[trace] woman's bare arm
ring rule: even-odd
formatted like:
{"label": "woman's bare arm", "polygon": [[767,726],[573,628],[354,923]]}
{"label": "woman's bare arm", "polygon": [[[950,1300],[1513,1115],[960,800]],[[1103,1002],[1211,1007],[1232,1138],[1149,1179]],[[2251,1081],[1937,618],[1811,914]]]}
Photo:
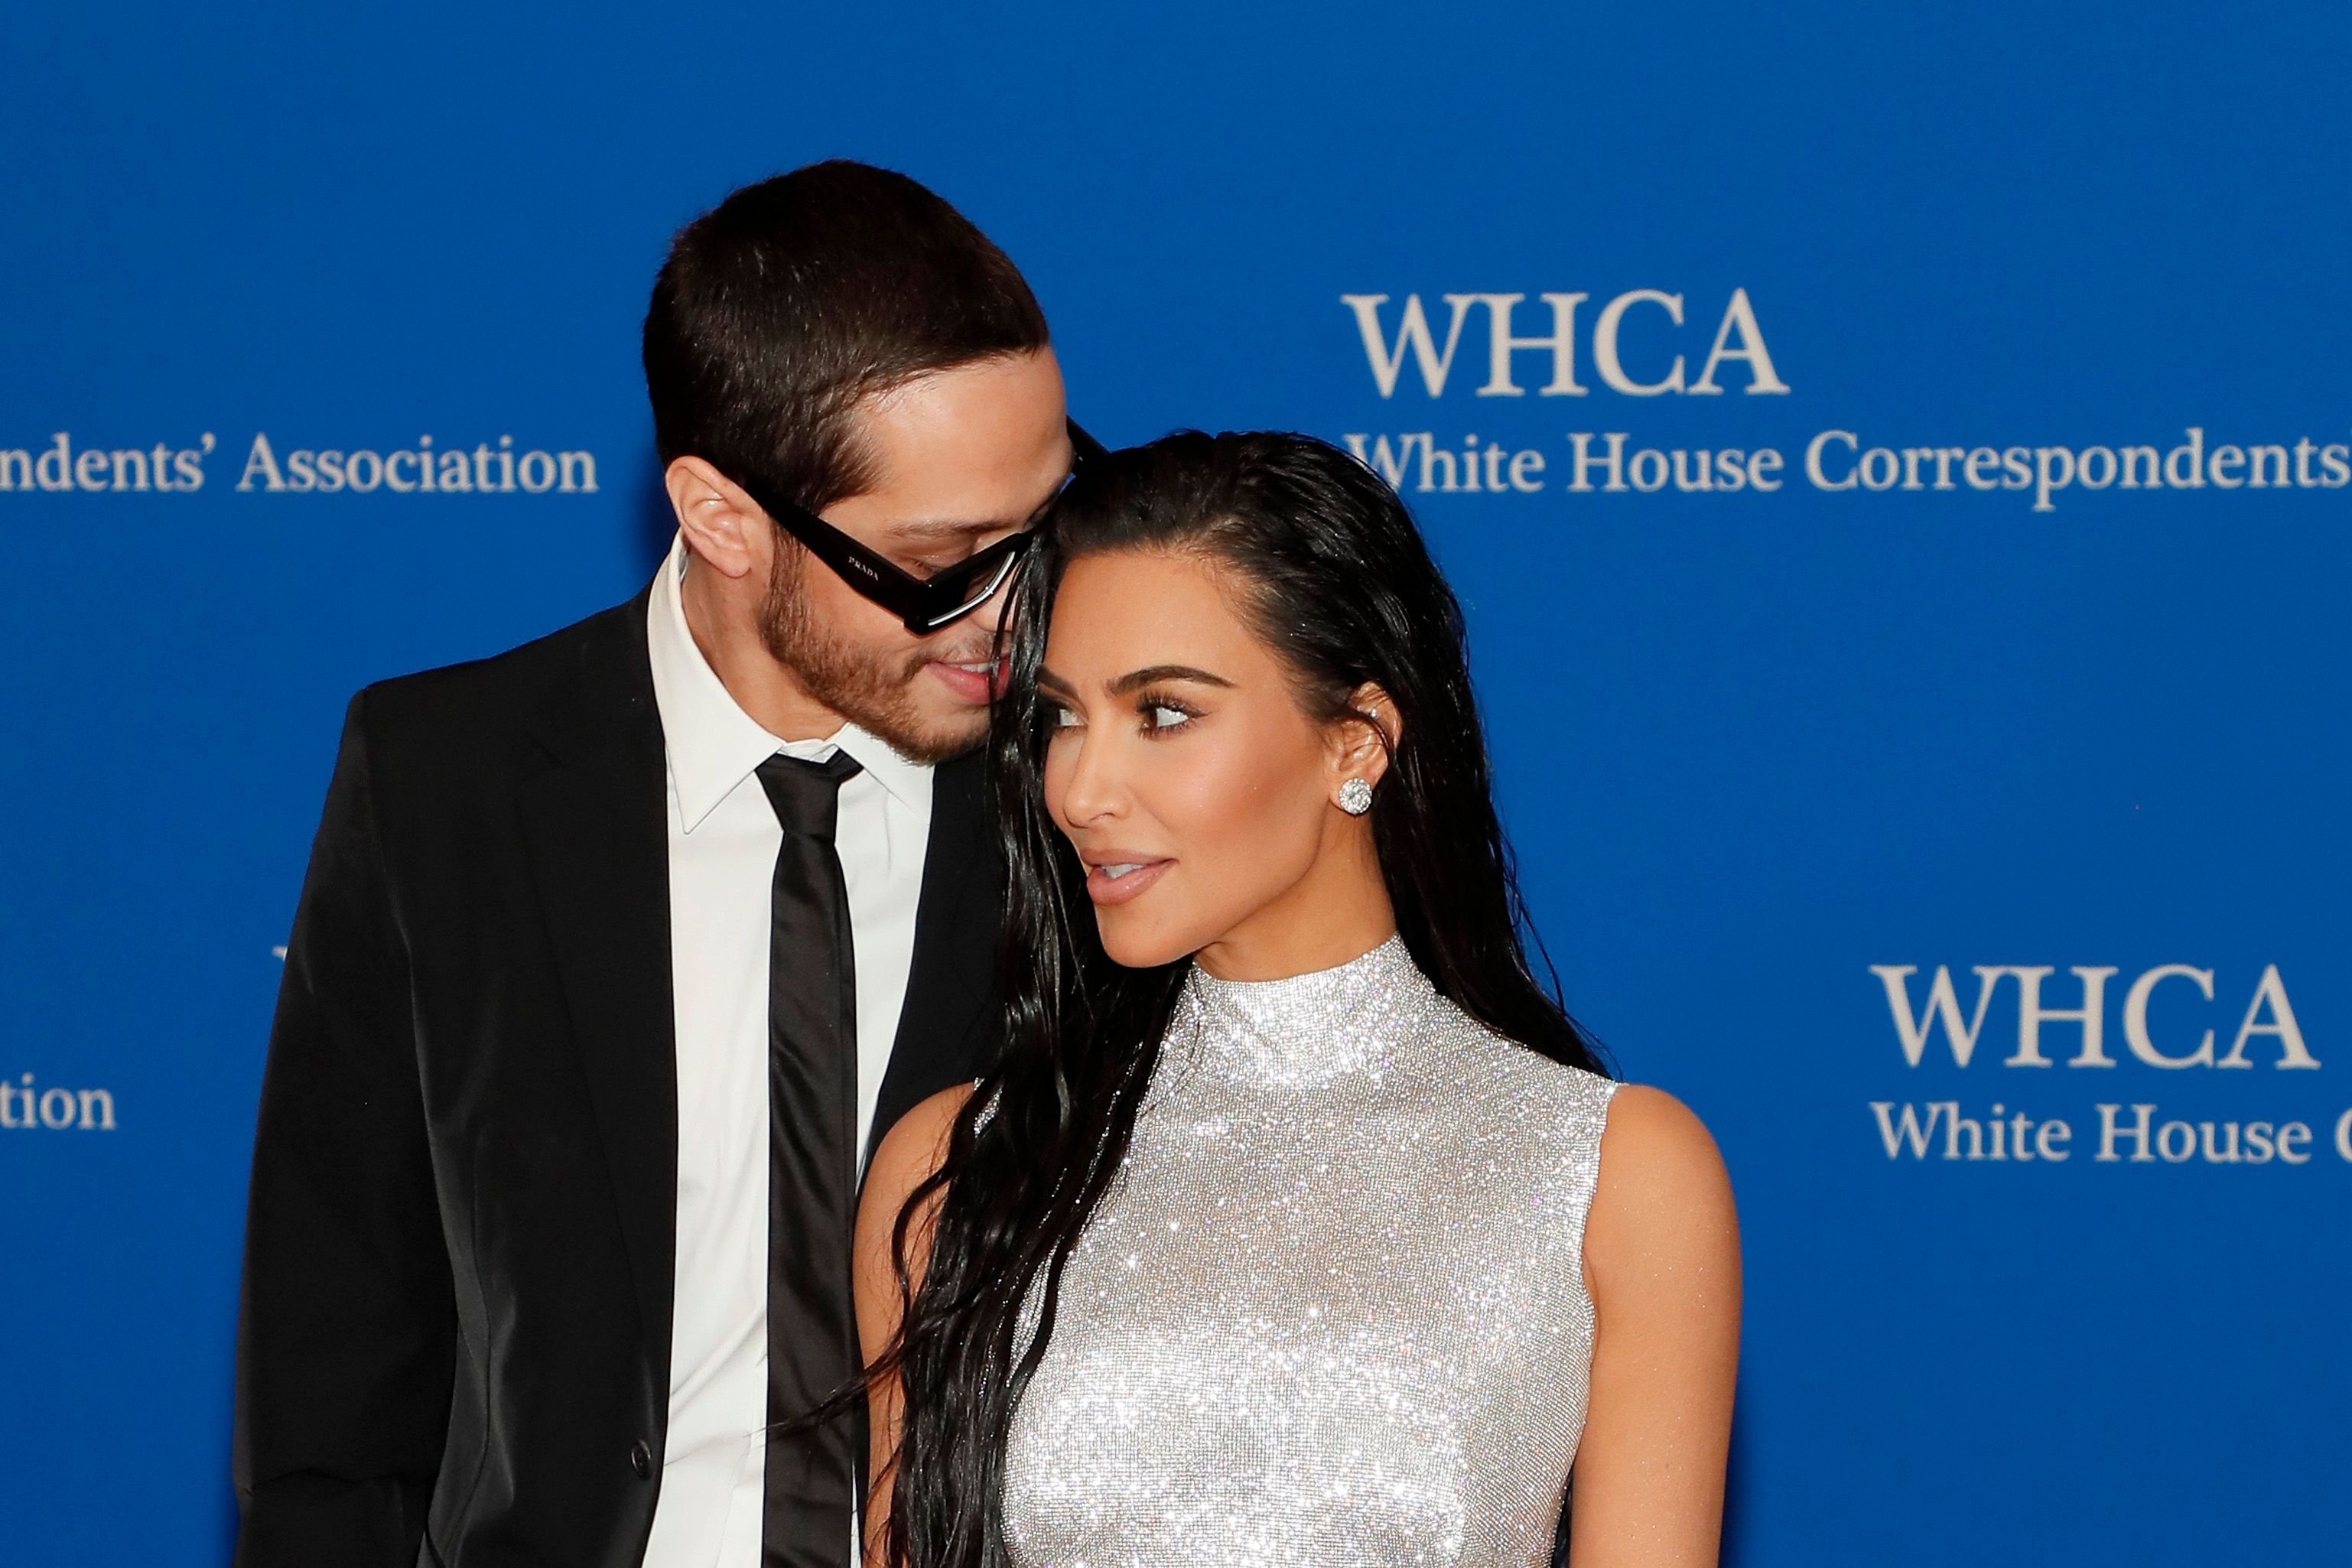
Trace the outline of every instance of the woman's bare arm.
{"label": "woman's bare arm", "polygon": [[[893,1253],[893,1235],[898,1215],[911,1193],[940,1168],[955,1119],[973,1090],[967,1084],[941,1091],[919,1103],[894,1125],[878,1147],[866,1177],[856,1220],[854,1246],[854,1293],[863,1356],[869,1364],[891,1343],[900,1321],[902,1300]],[[894,1478],[888,1467],[897,1450],[901,1414],[899,1381],[894,1373],[878,1381],[869,1393],[870,1480],[864,1518],[866,1568],[885,1568],[884,1547]],[[919,1285],[930,1251],[930,1226],[943,1193],[933,1194],[908,1229],[906,1261],[913,1282]]]}
{"label": "woman's bare arm", "polygon": [[1690,1110],[1663,1091],[1629,1085],[1615,1093],[1604,1133],[1597,1190],[1587,1224],[1583,1258],[1598,1317],[1589,1413],[1574,1471],[1570,1558],[1580,1568],[1712,1568],[1717,1559],[1738,1346],[1741,1280],[1737,1218],[1727,1174],[1710,1135]]}

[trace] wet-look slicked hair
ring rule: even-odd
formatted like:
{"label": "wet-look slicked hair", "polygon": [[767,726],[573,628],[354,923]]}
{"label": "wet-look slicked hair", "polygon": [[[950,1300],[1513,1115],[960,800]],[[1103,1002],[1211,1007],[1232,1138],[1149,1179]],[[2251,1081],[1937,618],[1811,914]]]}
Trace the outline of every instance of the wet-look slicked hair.
{"label": "wet-look slicked hair", "polygon": [[[1598,1046],[1562,1007],[1549,963],[1525,917],[1493,789],[1458,605],[1398,494],[1349,453],[1299,434],[1180,432],[1085,465],[1046,513],[1004,623],[1009,674],[990,739],[1007,889],[999,963],[1003,1044],[999,1059],[953,1123],[941,1167],[908,1201],[892,1237],[903,1305],[902,1328],[874,1370],[900,1375],[906,1398],[886,1559],[910,1568],[1003,1568],[1003,1463],[1012,1416],[1055,1331],[1064,1265],[1118,1173],[1191,960],[1130,969],[1108,959],[1085,888],[1085,868],[1053,820],[1043,781],[1055,718],[1037,680],[1059,585],[1072,561],[1116,552],[1193,553],[1226,570],[1251,629],[1286,664],[1300,707],[1315,721],[1376,721],[1353,705],[1366,682],[1383,690],[1397,727],[1368,819],[1399,931],[1415,963],[1438,992],[1484,1026],[1559,1063],[1605,1073]],[[919,1288],[908,1253],[909,1232],[930,1202],[940,1202]]]}
{"label": "wet-look slicked hair", "polygon": [[945,200],[908,176],[853,161],[818,163],[740,189],[677,234],[656,281],[643,331],[643,359],[661,462],[694,454],[738,482],[772,490],[814,512],[872,484],[871,456],[855,441],[849,414],[860,398],[929,372],[1042,349],[1050,342],[1046,321],[1027,284],[1007,256]]}

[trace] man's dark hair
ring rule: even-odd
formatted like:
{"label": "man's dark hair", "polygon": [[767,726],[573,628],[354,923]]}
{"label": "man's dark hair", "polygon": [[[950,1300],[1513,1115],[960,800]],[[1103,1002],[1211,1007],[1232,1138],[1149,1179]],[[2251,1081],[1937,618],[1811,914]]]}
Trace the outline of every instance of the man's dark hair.
{"label": "man's dark hair", "polygon": [[819,163],[743,187],[678,231],[656,279],[643,331],[643,356],[659,456],[665,466],[682,455],[698,455],[739,483],[763,487],[814,511],[872,484],[871,458],[852,437],[849,413],[860,398],[926,373],[1046,347],[1048,326],[1033,293],[1010,258],[945,200],[908,176],[847,160]]}

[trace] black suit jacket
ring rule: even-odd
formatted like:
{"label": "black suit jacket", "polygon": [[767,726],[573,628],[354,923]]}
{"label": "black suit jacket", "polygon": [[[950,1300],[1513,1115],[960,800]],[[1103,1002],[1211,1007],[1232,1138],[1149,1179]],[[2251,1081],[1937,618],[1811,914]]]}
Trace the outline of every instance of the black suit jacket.
{"label": "black suit jacket", "polygon": [[[643,1559],[661,1473],[669,1380],[677,1139],[663,739],[649,672],[644,597],[503,656],[369,687],[352,700],[291,936],[264,1080],[251,1188],[239,1339],[235,1461],[244,1568],[634,1567]],[[991,986],[1001,876],[976,754],[939,768],[908,994],[873,1126],[882,1131],[923,1096],[975,1076],[995,1022]]]}

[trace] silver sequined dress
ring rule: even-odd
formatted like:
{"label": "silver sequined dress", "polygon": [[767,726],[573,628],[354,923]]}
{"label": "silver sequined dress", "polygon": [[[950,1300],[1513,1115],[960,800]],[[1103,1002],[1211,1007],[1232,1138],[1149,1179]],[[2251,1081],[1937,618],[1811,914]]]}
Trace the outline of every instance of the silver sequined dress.
{"label": "silver sequined dress", "polygon": [[1546,1563],[1585,1415],[1594,1321],[1580,1256],[1612,1084],[1496,1037],[1438,996],[1394,938],[1344,966],[1279,981],[1223,983],[1195,968],[1181,996],[1122,1173],[1075,1247],[1047,1352],[1013,1415],[1005,1460],[1003,1540],[1018,1568],[1177,1568],[1181,1565],[1516,1568]]}

